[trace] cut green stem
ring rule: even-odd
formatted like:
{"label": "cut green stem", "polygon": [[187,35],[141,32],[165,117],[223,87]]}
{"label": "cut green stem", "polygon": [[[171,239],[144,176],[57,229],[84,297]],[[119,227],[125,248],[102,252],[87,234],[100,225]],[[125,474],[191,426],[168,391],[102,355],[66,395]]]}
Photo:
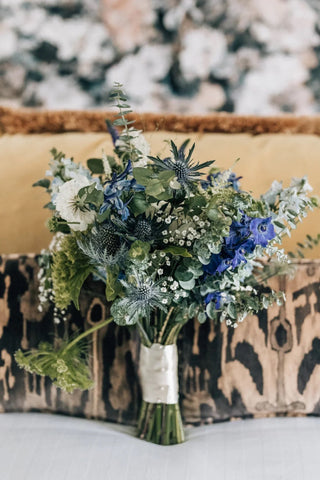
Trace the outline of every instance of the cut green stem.
{"label": "cut green stem", "polygon": [[113,320],[112,316],[104,321],[98,324],[87,330],[78,336],[73,340],[66,346],[65,351],[69,350],[71,348],[80,341],[84,338],[96,331],[106,326],[112,322]]}

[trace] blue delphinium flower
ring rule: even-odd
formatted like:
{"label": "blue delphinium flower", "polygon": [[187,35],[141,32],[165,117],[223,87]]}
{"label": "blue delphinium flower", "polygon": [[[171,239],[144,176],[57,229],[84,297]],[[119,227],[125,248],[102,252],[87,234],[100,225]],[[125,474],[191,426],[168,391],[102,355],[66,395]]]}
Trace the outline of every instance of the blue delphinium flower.
{"label": "blue delphinium flower", "polygon": [[203,271],[208,274],[213,275],[215,274],[222,260],[220,254],[212,254],[209,264],[203,265]]}
{"label": "blue delphinium flower", "polygon": [[229,177],[228,180],[228,181],[231,185],[234,190],[238,192],[240,191],[240,187],[239,180],[243,177],[241,176],[237,177],[235,173],[232,172]]}
{"label": "blue delphinium flower", "polygon": [[[214,181],[217,180],[222,174],[222,172],[220,172],[213,174],[209,174],[206,179],[207,180],[202,180],[201,183],[202,188],[206,190],[209,186],[214,186],[216,182]],[[235,191],[239,192],[240,190],[240,185],[239,181],[242,177],[241,176],[237,177],[235,173],[231,172],[228,179],[228,185],[227,183],[226,188],[228,187],[232,187]]]}
{"label": "blue delphinium flower", "polygon": [[254,218],[250,223],[250,232],[252,233],[254,240],[257,245],[261,245],[262,247],[266,247],[269,241],[275,237],[275,232],[271,217],[266,218]]}
{"label": "blue delphinium flower", "polygon": [[221,292],[216,291],[208,293],[204,299],[205,305],[208,305],[209,303],[214,301],[215,305],[215,307],[217,310],[221,308],[222,300],[222,296]]}
{"label": "blue delphinium flower", "polygon": [[234,269],[243,262],[247,264],[247,260],[245,256],[245,255],[253,252],[256,245],[252,238],[250,238],[244,242],[234,251],[234,255],[232,259],[232,268]]}
{"label": "blue delphinium flower", "polygon": [[116,146],[116,143],[119,138],[119,133],[115,127],[112,124],[108,119],[106,122],[106,123],[108,130],[109,134],[111,135],[112,141],[114,146]]}
{"label": "blue delphinium flower", "polygon": [[111,208],[115,209],[120,216],[122,220],[126,220],[129,217],[130,213],[128,206],[132,198],[129,198],[125,203],[121,197],[124,192],[136,191],[142,191],[146,188],[143,186],[138,184],[134,178],[128,179],[128,175],[132,174],[132,165],[130,161],[129,161],[124,171],[120,174],[113,173],[111,181],[106,182],[105,186],[104,195],[104,200],[103,204],[100,209],[100,214]]}
{"label": "blue delphinium flower", "polygon": [[227,256],[223,257],[225,258],[221,257],[221,260],[218,266],[216,271],[221,274],[222,273],[230,267],[232,267],[232,261],[233,261],[232,257]]}
{"label": "blue delphinium flower", "polygon": [[224,242],[220,253],[211,255],[209,264],[203,266],[204,272],[211,275],[218,273],[222,273],[229,268],[235,269],[242,263],[247,263],[246,255],[252,253],[257,245],[264,247],[268,246],[269,241],[275,237],[275,233],[273,225],[271,221],[271,217],[265,218],[253,218],[243,214],[240,222],[233,222],[230,227],[229,236],[224,238]]}
{"label": "blue delphinium flower", "polygon": [[247,216],[248,215],[243,214],[240,222],[233,221],[230,228],[229,236],[225,238],[225,244],[227,248],[232,249],[236,249],[244,242],[250,237],[250,230],[249,225],[252,218]]}

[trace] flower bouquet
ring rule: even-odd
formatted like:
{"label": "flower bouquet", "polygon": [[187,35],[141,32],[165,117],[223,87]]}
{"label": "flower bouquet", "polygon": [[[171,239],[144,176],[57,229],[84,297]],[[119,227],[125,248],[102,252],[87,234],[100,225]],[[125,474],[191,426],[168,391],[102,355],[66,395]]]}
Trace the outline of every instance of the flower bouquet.
{"label": "flower bouquet", "polygon": [[79,294],[88,275],[104,282],[106,299],[110,304],[111,316],[85,332],[64,340],[55,346],[44,342],[36,349],[27,352],[17,351],[16,356],[17,363],[28,371],[49,376],[58,387],[70,392],[77,388],[88,389],[92,385],[87,359],[85,337],[113,321],[122,326],[136,326],[141,336],[140,375],[143,399],[138,423],[138,436],[158,444],[168,445],[183,442],[184,434],[179,405],[177,337],[185,323],[196,317],[200,323],[207,321],[222,322],[235,329],[247,316],[284,299],[284,294],[265,287],[270,276],[286,272],[290,266],[289,258],[280,247],[283,239],[310,210],[318,205],[317,198],[309,196],[310,188],[306,178],[294,179],[287,189],[275,181],[268,192],[257,199],[240,188],[239,178],[231,170],[219,171],[211,160],[201,164],[193,160],[194,145],[189,148],[187,139],[180,147],[170,141],[170,153],[164,158],[150,156],[149,145],[127,116],[131,111],[121,85],[116,84],[111,95],[120,113],[113,124],[107,124],[114,146],[114,154],[88,159],[86,168],[54,149],[47,177],[34,184],[46,188],[51,198],[46,207],[53,211],[47,226],[55,235],[48,251],[43,251],[40,260],[40,311],[47,302],[53,302],[55,322],[64,321],[71,301],[79,309]]}

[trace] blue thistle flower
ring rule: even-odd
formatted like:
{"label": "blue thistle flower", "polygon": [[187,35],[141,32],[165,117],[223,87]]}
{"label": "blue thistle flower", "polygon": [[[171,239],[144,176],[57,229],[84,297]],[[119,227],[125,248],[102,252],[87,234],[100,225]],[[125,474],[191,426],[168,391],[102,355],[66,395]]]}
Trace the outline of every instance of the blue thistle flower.
{"label": "blue thistle flower", "polygon": [[145,274],[139,274],[135,270],[133,273],[133,283],[122,279],[120,281],[125,290],[125,296],[122,298],[115,301],[111,308],[111,313],[116,323],[124,325],[125,324],[134,324],[141,318],[145,318],[149,320],[152,311],[157,308],[163,311],[167,311],[166,305],[170,303],[172,296],[169,292],[164,292],[160,289],[163,282],[163,278],[161,281],[153,281],[150,277]]}
{"label": "blue thistle flower", "polygon": [[192,155],[195,147],[194,143],[191,148],[190,147],[187,157],[185,153],[185,149],[189,142],[187,139],[178,150],[176,145],[171,140],[171,151],[173,155],[173,158],[167,158],[162,160],[158,157],[149,157],[160,170],[173,170],[177,179],[183,189],[188,192],[194,190],[194,182],[198,181],[203,174],[200,170],[209,166],[215,162],[211,161],[208,161],[201,164],[192,162]]}
{"label": "blue thistle flower", "polygon": [[118,228],[121,233],[125,235],[128,240],[138,240],[151,243],[156,243],[163,239],[162,231],[168,226],[163,222],[157,222],[154,218],[148,217],[141,213],[139,216],[133,217],[128,218],[126,222],[119,220],[115,219],[114,221]]}
{"label": "blue thistle flower", "polygon": [[79,247],[85,255],[91,258],[91,260],[99,265],[107,266],[116,265],[122,263],[128,249],[125,243],[121,239],[117,233],[116,226],[111,222],[93,228],[90,236],[82,236],[77,241]]}

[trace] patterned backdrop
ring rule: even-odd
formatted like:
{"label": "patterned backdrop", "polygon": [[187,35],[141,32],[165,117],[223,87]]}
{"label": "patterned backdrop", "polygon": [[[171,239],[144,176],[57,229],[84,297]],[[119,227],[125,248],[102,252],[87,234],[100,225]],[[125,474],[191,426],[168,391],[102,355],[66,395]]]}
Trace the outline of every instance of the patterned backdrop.
{"label": "patterned backdrop", "polygon": [[133,105],[139,111],[167,111],[197,113],[216,111],[234,111],[239,113],[272,114],[283,112],[294,112],[300,114],[312,114],[320,111],[320,2],[316,0],[27,0],[0,0],[0,105],[77,109],[106,107],[110,87],[114,81],[124,82]]}
{"label": "patterned backdrop", "polygon": [[[235,330],[208,321],[200,326],[196,320],[187,324],[179,341],[179,372],[182,412],[185,423],[195,425],[239,417],[283,415],[320,415],[320,261],[305,261],[299,265],[294,279],[278,278],[273,286],[286,291],[287,303],[282,307],[276,307],[248,319]],[[37,262],[34,256],[10,256],[0,258],[0,412],[40,410],[101,419],[128,424],[135,424],[141,395],[138,377],[138,361],[139,343],[134,329],[119,327],[113,324],[95,333],[90,344],[90,361],[95,387],[88,392],[77,392],[71,395],[56,389],[47,378],[35,376],[18,369],[13,356],[16,349],[20,348],[26,349],[36,345],[41,339],[53,342],[67,331],[71,333],[76,329],[88,328],[106,317],[109,308],[103,299],[103,284],[88,282],[85,286],[86,292],[81,296],[80,311],[71,310],[66,323],[57,325],[53,324],[51,309],[41,314],[37,309]]]}

